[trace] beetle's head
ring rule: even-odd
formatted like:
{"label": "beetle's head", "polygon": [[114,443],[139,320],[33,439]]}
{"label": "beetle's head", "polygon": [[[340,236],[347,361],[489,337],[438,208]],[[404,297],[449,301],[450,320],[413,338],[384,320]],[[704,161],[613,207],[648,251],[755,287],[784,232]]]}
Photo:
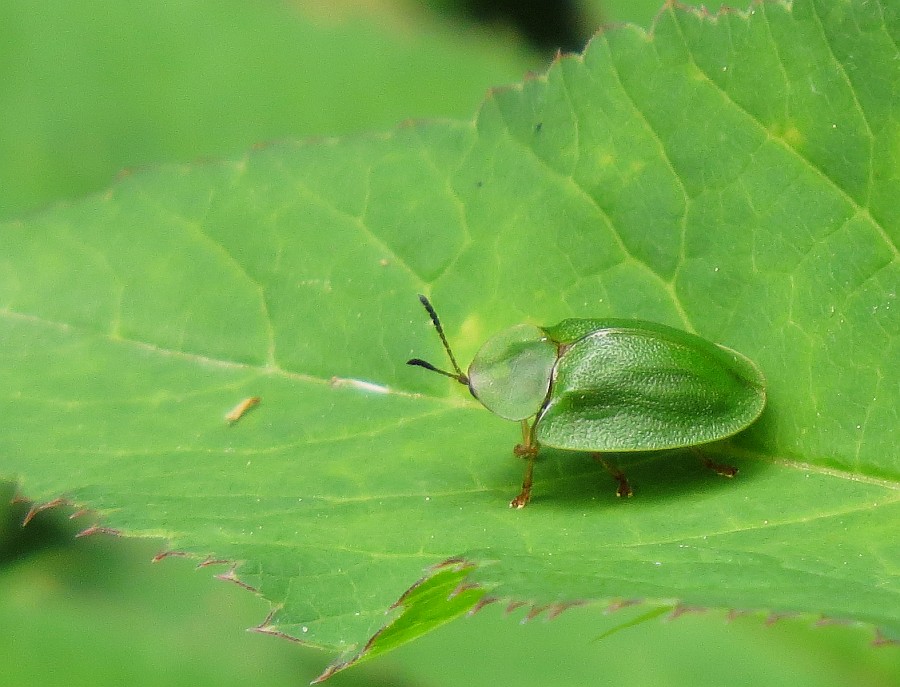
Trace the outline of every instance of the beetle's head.
{"label": "beetle's head", "polygon": [[548,394],[555,364],[558,358],[558,347],[543,330],[533,324],[520,324],[499,332],[485,342],[474,358],[468,370],[469,387],[473,395],[490,411],[506,419],[516,421],[530,418],[539,412]]}
{"label": "beetle's head", "polygon": [[548,393],[554,366],[558,357],[558,347],[541,329],[533,325],[524,324],[509,328],[490,338],[477,353],[466,375],[462,372],[450,348],[437,315],[426,297],[418,296],[428,312],[452,363],[454,372],[442,370],[423,360],[411,359],[408,364],[422,367],[451,378],[468,387],[473,396],[492,412],[506,419],[518,421],[534,416],[540,409]]}

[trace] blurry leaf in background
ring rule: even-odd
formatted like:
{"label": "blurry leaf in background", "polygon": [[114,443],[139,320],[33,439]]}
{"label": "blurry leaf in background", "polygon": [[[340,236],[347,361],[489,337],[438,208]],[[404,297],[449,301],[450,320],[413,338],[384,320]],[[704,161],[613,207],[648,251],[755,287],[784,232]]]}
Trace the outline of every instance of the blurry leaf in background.
{"label": "blurry leaf in background", "polygon": [[0,219],[64,198],[71,198],[103,188],[124,167],[231,154],[266,141],[385,128],[407,118],[469,117],[489,87],[519,80],[524,72],[547,64],[509,36],[499,42],[487,32],[442,26],[421,16],[405,30],[371,15],[342,11],[334,21],[326,21],[320,8],[310,19],[300,3],[190,0],[175,3],[72,0],[46,3],[6,0],[0,4],[0,112]]}

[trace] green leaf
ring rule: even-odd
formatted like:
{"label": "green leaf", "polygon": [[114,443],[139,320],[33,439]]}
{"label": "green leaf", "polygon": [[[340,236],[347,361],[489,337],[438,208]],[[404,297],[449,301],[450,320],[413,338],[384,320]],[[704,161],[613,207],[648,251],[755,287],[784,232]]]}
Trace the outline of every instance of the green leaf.
{"label": "green leaf", "polygon": [[0,45],[0,108],[4,113],[0,134],[0,217],[5,218],[63,197],[74,197],[103,188],[123,167],[234,154],[262,141],[310,135],[332,135],[391,125],[406,117],[467,116],[489,85],[514,79],[539,62],[518,46],[469,31],[433,25],[408,13],[391,25],[386,7],[377,16],[372,8],[339,9],[329,2],[325,13],[317,0],[246,2],[242,0],[181,0],[176,7],[114,0],[71,0],[37,5],[26,0],[5,0],[0,6],[4,39]]}
{"label": "green leaf", "polygon": [[[106,194],[0,227],[0,337],[5,355],[0,370],[0,474],[19,479],[21,493],[41,502],[61,498],[96,511],[99,524],[135,536],[164,536],[177,551],[236,562],[232,577],[259,591],[275,608],[262,628],[347,654],[386,649],[462,612],[463,606],[501,599],[554,611],[574,603],[624,601],[821,615],[873,624],[887,637],[900,637],[897,428],[900,424],[900,318],[898,308],[900,209],[900,115],[892,84],[900,83],[900,18],[894,3],[860,2],[767,3],[715,17],[669,6],[650,35],[628,27],[598,35],[584,55],[560,59],[544,77],[492,94],[474,122],[413,123],[383,135],[271,146],[231,162],[157,169],[124,179]],[[510,452],[520,430],[480,408],[457,383],[403,365],[413,355],[437,359],[443,352],[414,294],[431,295],[458,356],[466,361],[490,334],[521,321],[550,325],[566,317],[637,317],[675,325],[740,351],[758,363],[769,381],[769,404],[760,422],[733,440],[721,458],[742,468],[736,480],[720,480],[678,452],[623,460],[636,497],[619,503],[607,476],[586,454],[546,451],[536,465],[533,504],[519,513],[505,507],[519,487],[522,465]],[[442,590],[447,578],[417,582],[450,558],[468,573],[449,595],[410,592],[394,617],[384,613],[407,589]],[[261,405],[231,425],[224,417],[242,399],[259,396]]]}
{"label": "green leaf", "polygon": [[[222,585],[188,559],[168,558],[161,564],[147,565],[159,542],[96,537],[70,538],[0,567],[0,623],[16,631],[0,633],[0,654],[16,658],[3,667],[7,684],[70,687],[220,685],[227,687],[259,683],[296,687],[321,672],[326,657],[320,652],[242,632],[239,627],[254,623],[265,613],[265,603],[234,585]],[[900,646],[872,650],[867,628],[809,627],[809,618],[786,619],[764,624],[752,616],[725,619],[725,613],[684,614],[675,622],[640,622],[644,609],[638,606],[604,616],[590,608],[572,609],[552,622],[516,622],[522,611],[512,616],[496,605],[445,627],[379,660],[339,675],[329,685],[424,684],[489,686],[516,674],[522,684],[590,684],[598,674],[614,674],[623,687],[642,687],[648,684],[765,684],[774,687],[844,687],[850,684],[893,685],[900,679]],[[29,538],[37,532],[72,530],[74,523],[53,527],[63,513],[49,512],[38,515],[24,530],[18,522],[0,522],[0,540],[8,523],[14,537]],[[630,627],[626,632],[607,631],[601,644],[596,637],[613,623]]]}

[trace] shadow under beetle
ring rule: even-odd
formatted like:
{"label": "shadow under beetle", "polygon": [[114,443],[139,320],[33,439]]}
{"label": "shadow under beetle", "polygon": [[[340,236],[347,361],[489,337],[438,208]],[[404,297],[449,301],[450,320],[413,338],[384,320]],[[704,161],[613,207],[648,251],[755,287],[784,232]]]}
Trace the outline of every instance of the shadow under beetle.
{"label": "shadow under beetle", "polygon": [[[766,402],[765,379],[757,366],[742,354],[689,333],[657,323],[627,319],[567,319],[552,327],[520,324],[497,333],[482,346],[464,375],[455,359],[434,308],[425,296],[418,297],[427,311],[453,366],[451,373],[415,357],[407,362],[459,381],[487,409],[505,419],[521,422],[523,439],[513,453],[528,460],[521,491],[510,503],[510,507],[523,508],[531,498],[534,463],[541,445],[566,450],[593,452],[601,463],[603,452],[634,452],[693,447],[728,438],[752,424],[762,412]],[[618,494],[632,494],[623,474],[607,466],[619,482]],[[736,471],[707,461],[708,465],[730,476]]]}

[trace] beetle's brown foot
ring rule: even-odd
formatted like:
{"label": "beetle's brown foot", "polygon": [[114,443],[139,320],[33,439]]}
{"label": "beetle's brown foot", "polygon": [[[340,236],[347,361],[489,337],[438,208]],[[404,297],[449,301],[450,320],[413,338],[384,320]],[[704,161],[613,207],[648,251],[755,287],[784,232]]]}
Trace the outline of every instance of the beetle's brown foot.
{"label": "beetle's brown foot", "polygon": [[729,465],[716,462],[702,455],[701,461],[704,466],[712,470],[721,476],[731,478],[735,477],[738,472],[738,468],[734,466]]}
{"label": "beetle's brown foot", "polygon": [[619,497],[625,496],[626,497],[630,497],[634,495],[626,476],[622,472],[618,472],[612,475],[617,482],[616,496]]}
{"label": "beetle's brown foot", "polygon": [[519,509],[523,508],[530,502],[530,491],[523,490],[520,494],[510,501],[509,508]]}
{"label": "beetle's brown foot", "polygon": [[595,460],[602,465],[617,482],[616,497],[631,497],[633,493],[626,475],[619,469],[608,462],[598,453],[591,454]]}

